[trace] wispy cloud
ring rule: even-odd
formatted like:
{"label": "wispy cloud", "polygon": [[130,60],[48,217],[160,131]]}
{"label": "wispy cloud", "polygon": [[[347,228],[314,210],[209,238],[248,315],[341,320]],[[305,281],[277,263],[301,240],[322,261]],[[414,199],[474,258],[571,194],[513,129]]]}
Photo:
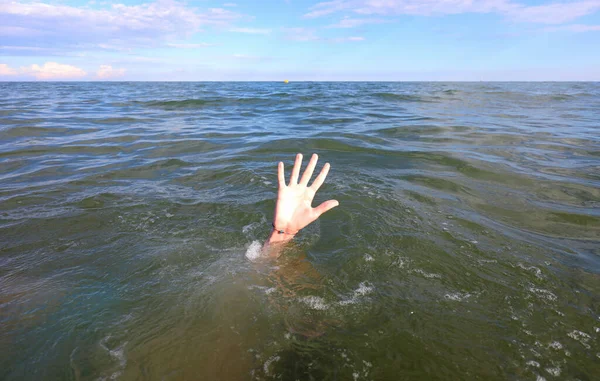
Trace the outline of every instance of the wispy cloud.
{"label": "wispy cloud", "polygon": [[600,32],[600,25],[595,25],[575,24],[566,25],[551,27],[544,29],[547,31],[567,31],[579,33],[588,32]]}
{"label": "wispy cloud", "polygon": [[546,4],[532,6],[508,0],[449,0],[445,1],[433,0],[335,0],[319,3],[310,8],[304,17],[309,18],[314,18],[341,12],[349,12],[365,15],[414,15],[429,16],[449,14],[476,13],[497,13],[518,21],[537,23],[554,24],[565,23],[600,10],[600,0],[588,0]]}
{"label": "wispy cloud", "polygon": [[32,76],[39,80],[72,79],[79,79],[84,77],[88,74],[84,70],[78,67],[70,65],[57,63],[58,62],[47,62],[42,66],[35,64],[20,68],[19,73],[25,75]]}
{"label": "wispy cloud", "polygon": [[238,5],[235,3],[225,3],[224,2],[223,7],[235,7]]}
{"label": "wispy cloud", "polygon": [[349,37],[343,37],[326,39],[326,41],[342,43],[340,42],[358,42],[367,40],[363,37],[359,36],[351,36]]}
{"label": "wispy cloud", "polygon": [[215,44],[205,43],[167,43],[167,46],[170,47],[184,49],[194,49],[215,46]]}
{"label": "wispy cloud", "polygon": [[122,77],[125,75],[126,69],[122,68],[114,68],[110,65],[101,65],[99,69],[96,74],[97,79],[101,79],[105,80],[108,79],[112,79]]}
{"label": "wispy cloud", "polygon": [[311,28],[297,27],[291,28],[281,28],[284,32],[286,39],[292,41],[315,41],[320,39],[316,34],[316,30]]}
{"label": "wispy cloud", "polygon": [[102,44],[124,48],[147,47],[159,45],[180,38],[185,38],[207,27],[230,27],[234,22],[243,18],[241,14],[222,8],[210,8],[202,11],[175,0],[158,0],[137,5],[114,4],[101,8],[77,7],[52,3],[36,2],[27,2],[23,0],[0,0],[0,38],[10,38],[14,45],[35,47],[40,46],[40,36],[44,36],[44,48],[70,50],[77,48],[83,49]]}
{"label": "wispy cloud", "polygon": [[13,76],[18,74],[17,70],[14,69],[10,67],[6,64],[0,64],[0,76]]}
{"label": "wispy cloud", "polygon": [[369,24],[380,24],[388,21],[382,19],[376,18],[357,18],[345,17],[336,23],[328,26],[328,28],[353,28]]}
{"label": "wispy cloud", "polygon": [[232,32],[250,34],[270,34],[271,30],[270,29],[252,28],[243,28],[238,27],[234,28],[230,28],[229,31]]}
{"label": "wispy cloud", "polygon": [[285,34],[285,38],[291,41],[306,42],[312,41],[329,42],[337,43],[348,42],[357,42],[367,40],[361,36],[340,37],[326,38],[318,36],[314,28],[307,28],[297,27],[295,28],[282,28]]}
{"label": "wispy cloud", "polygon": [[592,0],[590,1],[571,2],[561,3],[555,3],[535,6],[515,5],[515,8],[508,10],[507,15],[516,20],[520,21],[547,24],[560,24],[574,20],[578,18],[595,12],[600,10],[600,0]]}

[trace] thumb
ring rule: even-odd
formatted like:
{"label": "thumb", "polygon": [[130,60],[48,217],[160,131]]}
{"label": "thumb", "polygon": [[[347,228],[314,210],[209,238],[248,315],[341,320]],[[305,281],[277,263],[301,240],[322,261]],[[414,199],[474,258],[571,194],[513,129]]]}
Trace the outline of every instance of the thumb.
{"label": "thumb", "polygon": [[316,214],[317,214],[317,218],[324,213],[335,207],[339,205],[339,202],[336,200],[329,200],[320,204],[320,205],[313,209]]}

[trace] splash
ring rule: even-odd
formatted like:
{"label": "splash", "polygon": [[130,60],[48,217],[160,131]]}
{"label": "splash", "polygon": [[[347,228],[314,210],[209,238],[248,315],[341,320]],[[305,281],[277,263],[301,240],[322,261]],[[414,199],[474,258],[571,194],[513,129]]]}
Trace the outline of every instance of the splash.
{"label": "splash", "polygon": [[245,255],[247,259],[251,261],[255,261],[261,258],[262,254],[262,246],[259,241],[253,241],[250,245],[246,251]]}

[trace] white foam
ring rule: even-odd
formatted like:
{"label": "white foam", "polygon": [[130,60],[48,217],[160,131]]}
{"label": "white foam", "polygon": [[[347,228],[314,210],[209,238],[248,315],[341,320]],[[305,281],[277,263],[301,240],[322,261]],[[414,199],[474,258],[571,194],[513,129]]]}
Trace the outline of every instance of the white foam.
{"label": "white foam", "polygon": [[275,355],[271,357],[264,363],[263,369],[265,374],[268,375],[269,375],[269,368],[272,363],[275,362],[279,361],[280,357],[276,355]]}
{"label": "white foam", "polygon": [[246,258],[250,260],[250,261],[254,261],[258,259],[262,256],[262,246],[260,242],[258,241],[253,241],[248,248],[245,254]]}
{"label": "white foam", "polygon": [[420,274],[426,278],[431,279],[440,279],[443,277],[439,274],[432,273],[428,273],[421,269],[416,269],[411,271],[414,273],[416,273]]}
{"label": "white foam", "polygon": [[301,299],[304,303],[308,305],[311,309],[318,310],[326,310],[330,307],[325,302],[323,298],[316,296],[308,296]]}
{"label": "white foam", "polygon": [[353,304],[359,303],[359,298],[367,295],[374,291],[374,287],[367,282],[364,281],[360,283],[358,288],[353,291],[353,295],[349,298],[338,302],[338,304],[343,306]]}
{"label": "white foam", "polygon": [[537,278],[541,279],[543,278],[542,271],[538,268],[534,266],[527,266],[521,263],[519,263],[516,265],[520,268],[529,272],[532,272]]}
{"label": "white foam", "polygon": [[366,262],[371,262],[375,260],[371,255],[367,254],[365,254],[364,258]]}
{"label": "white foam", "polygon": [[559,350],[563,348],[563,345],[559,342],[557,341],[555,341],[549,344],[550,349],[551,348],[557,350]]}
{"label": "white foam", "polygon": [[561,369],[557,367],[552,367],[554,368],[546,368],[545,370],[552,375],[556,377],[560,376],[561,372]]}
{"label": "white foam", "polygon": [[268,295],[276,291],[276,288],[274,287],[272,287],[267,289],[266,288],[265,293]]}
{"label": "white foam", "polygon": [[591,336],[586,333],[576,330],[573,331],[567,334],[570,337],[580,342],[585,348],[589,349],[591,347],[587,343],[591,338]]}
{"label": "white foam", "polygon": [[547,380],[543,377],[539,375],[537,375],[536,381],[545,381]]}
{"label": "white foam", "polygon": [[122,373],[122,371],[125,367],[127,363],[127,359],[125,353],[124,348],[127,343],[127,341],[120,346],[114,349],[109,349],[106,344],[111,337],[111,334],[100,340],[100,346],[107,351],[111,358],[112,358],[118,362],[120,370],[112,373],[109,379],[115,379],[119,378]]}
{"label": "white foam", "polygon": [[526,363],[527,366],[530,366],[539,368],[540,366],[541,365],[537,362],[532,360]]}
{"label": "white foam", "polygon": [[445,295],[445,298],[449,300],[456,301],[462,301],[467,299],[472,296],[470,293],[450,293]]}
{"label": "white foam", "polygon": [[397,257],[392,264],[402,269],[408,266],[410,262],[410,259],[405,257]]}
{"label": "white foam", "polygon": [[537,288],[532,287],[528,289],[530,290],[529,291],[533,293],[540,298],[545,299],[551,301],[556,301],[558,298],[555,294],[548,290]]}
{"label": "white foam", "polygon": [[368,294],[372,292],[374,288],[373,287],[373,286],[368,285],[367,282],[362,282],[358,285],[360,286],[354,291],[355,295],[358,295],[363,296]]}

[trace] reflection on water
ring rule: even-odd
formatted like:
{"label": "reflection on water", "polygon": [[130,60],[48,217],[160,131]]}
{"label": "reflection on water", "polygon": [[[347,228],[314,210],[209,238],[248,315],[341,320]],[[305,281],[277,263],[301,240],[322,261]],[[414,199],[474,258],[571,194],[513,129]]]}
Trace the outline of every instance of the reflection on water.
{"label": "reflection on water", "polygon": [[[5,83],[0,87],[0,379],[141,379],[302,380],[595,379],[600,372],[600,133],[600,86],[594,83],[471,83],[296,83],[285,86],[273,83]],[[276,189],[276,162],[293,160],[295,152],[316,153],[333,167],[315,202],[335,197],[341,205],[307,228],[278,258],[260,258],[260,248],[269,231]]]}

